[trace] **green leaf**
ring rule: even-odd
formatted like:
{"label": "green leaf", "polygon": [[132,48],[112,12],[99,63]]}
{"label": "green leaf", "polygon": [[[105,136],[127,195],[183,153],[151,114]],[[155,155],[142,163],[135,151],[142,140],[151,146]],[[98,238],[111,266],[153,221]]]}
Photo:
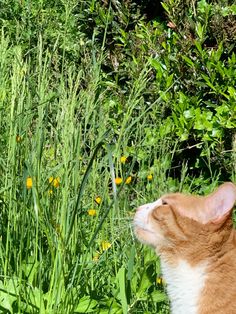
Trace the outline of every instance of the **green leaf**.
{"label": "green leaf", "polygon": [[173,73],[167,77],[166,84],[166,88],[169,88],[173,83],[174,74]]}
{"label": "green leaf", "polygon": [[228,92],[230,96],[230,97],[235,98],[236,98],[236,89],[232,86],[228,86]]}
{"label": "green leaf", "polygon": [[125,282],[125,268],[123,267],[121,267],[117,275],[118,280],[119,284],[120,293],[119,294],[122,306],[123,312],[126,313],[127,313],[128,307],[126,295]]}
{"label": "green leaf", "polygon": [[127,279],[130,280],[131,280],[133,274],[134,264],[135,251],[135,247],[136,246],[132,245],[131,250],[129,255],[128,266]]}
{"label": "green leaf", "polygon": [[28,262],[24,261],[22,263],[22,269],[24,272],[25,276],[26,276],[29,283],[32,284],[35,277],[38,271],[39,265],[40,263],[38,261],[34,261],[34,260],[33,256],[31,259],[30,257]]}
{"label": "green leaf", "polygon": [[153,301],[153,302],[157,303],[167,301],[168,299],[166,294],[160,291],[156,290],[152,292],[151,295],[150,295]]}
{"label": "green leaf", "polygon": [[209,4],[205,1],[207,0],[201,0],[199,1],[198,1],[197,5],[197,9],[199,13],[204,14],[205,14],[207,10],[210,10],[211,4]]}
{"label": "green leaf", "polygon": [[12,303],[17,299],[7,294],[3,294],[1,291],[0,296],[0,301],[1,307],[5,309],[6,310],[7,310],[11,313],[13,313],[12,304]]}
{"label": "green leaf", "polygon": [[206,82],[206,83],[209,87],[215,91],[216,91],[216,89],[210,81],[210,79],[207,75],[203,74],[202,73],[202,77]]}
{"label": "green leaf", "polygon": [[195,66],[193,61],[188,57],[183,55],[182,57],[185,62],[186,60],[186,62],[189,66],[194,68]]}
{"label": "green leaf", "polygon": [[75,310],[76,313],[89,313],[93,312],[95,307],[96,307],[98,303],[97,301],[90,298],[90,296],[85,296],[81,298],[78,305]]}
{"label": "green leaf", "polygon": [[162,2],[161,3],[161,4],[165,11],[169,14],[170,14],[170,9],[167,5],[166,3]]}
{"label": "green leaf", "polygon": [[0,303],[1,307],[7,310],[11,313],[13,313],[13,311],[12,306],[13,302],[17,300],[17,295],[19,288],[17,284],[13,279],[9,279],[9,282],[8,280],[5,286],[0,280]]}
{"label": "green leaf", "polygon": [[192,107],[191,109],[184,111],[184,113],[183,114],[186,119],[190,119],[194,117],[194,111]]}
{"label": "green leaf", "polygon": [[186,141],[188,138],[189,134],[185,132],[183,133],[181,133],[180,138],[181,141]]}
{"label": "green leaf", "polygon": [[99,309],[99,314],[101,313],[108,314],[106,313],[113,314],[122,314],[123,312],[121,304],[116,301],[115,299],[109,298],[108,299],[106,302],[106,309],[102,310]]}
{"label": "green leaf", "polygon": [[197,49],[201,56],[205,55],[204,54],[202,48],[201,43],[197,41],[195,41],[195,45]]}
{"label": "green leaf", "polygon": [[123,314],[123,310],[118,308],[113,308],[113,307],[110,309],[103,309],[99,310],[99,314],[109,314],[107,313],[112,314]]}
{"label": "green leaf", "polygon": [[196,32],[200,40],[203,41],[204,39],[205,31],[205,27],[203,26],[198,22],[197,21],[196,28]]}
{"label": "green leaf", "polygon": [[146,295],[147,290],[152,284],[152,282],[151,282],[149,277],[148,276],[146,270],[143,274],[139,288],[137,293],[138,299],[142,300],[146,300],[147,298],[147,293]]}

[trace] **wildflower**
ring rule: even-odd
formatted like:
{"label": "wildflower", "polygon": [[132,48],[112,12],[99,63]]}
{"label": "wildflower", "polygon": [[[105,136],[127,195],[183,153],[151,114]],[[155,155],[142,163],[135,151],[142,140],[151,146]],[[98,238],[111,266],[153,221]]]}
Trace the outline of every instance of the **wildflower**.
{"label": "wildflower", "polygon": [[56,188],[58,188],[60,184],[60,178],[58,177],[56,178],[54,178],[53,182],[53,186]]}
{"label": "wildflower", "polygon": [[122,178],[118,177],[115,178],[115,183],[116,185],[120,185],[122,182],[123,181]]}
{"label": "wildflower", "polygon": [[120,157],[120,161],[123,165],[124,164],[127,162],[127,157],[123,156]]}
{"label": "wildflower", "polygon": [[150,173],[147,177],[147,178],[148,181],[152,181],[153,179],[153,175],[151,174]]}
{"label": "wildflower", "polygon": [[56,188],[58,188],[60,184],[60,178],[59,177],[55,178],[51,176],[50,178],[49,176],[49,184],[51,184]]}
{"label": "wildflower", "polygon": [[130,184],[132,180],[132,177],[130,176],[128,177],[127,178],[125,182],[126,184]]}
{"label": "wildflower", "polygon": [[87,212],[89,216],[96,216],[96,210],[94,209],[89,209]]}
{"label": "wildflower", "polygon": [[99,252],[96,252],[93,258],[93,261],[96,262],[99,260],[100,254]]}
{"label": "wildflower", "polygon": [[23,140],[22,139],[20,135],[16,135],[16,142],[19,143]]}
{"label": "wildflower", "polygon": [[33,182],[31,177],[27,177],[26,182],[26,187],[27,189],[31,189],[33,185]]}
{"label": "wildflower", "polygon": [[160,285],[164,285],[165,284],[165,280],[161,277],[159,275],[156,279],[156,283]]}
{"label": "wildflower", "polygon": [[53,194],[53,190],[51,188],[49,191],[48,189],[48,194],[51,195]]}
{"label": "wildflower", "polygon": [[98,195],[95,199],[95,201],[99,206],[101,204],[102,200],[103,199],[99,196]]}
{"label": "wildflower", "polygon": [[107,241],[103,241],[101,242],[102,250],[102,251],[106,251],[107,250],[111,247],[111,243]]}

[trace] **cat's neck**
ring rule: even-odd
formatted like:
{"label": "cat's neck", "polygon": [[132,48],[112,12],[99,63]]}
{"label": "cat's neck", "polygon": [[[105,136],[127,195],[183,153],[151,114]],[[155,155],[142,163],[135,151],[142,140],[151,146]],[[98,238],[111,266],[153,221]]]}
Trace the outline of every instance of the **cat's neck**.
{"label": "cat's neck", "polygon": [[[199,308],[202,303],[202,298],[206,293],[206,291],[215,291],[216,287],[214,285],[219,286],[221,283],[219,279],[222,273],[226,274],[229,270],[227,269],[235,269],[236,232],[236,231],[229,226],[227,231],[227,227],[219,233],[217,239],[210,239],[209,237],[207,242],[203,243],[200,236],[194,241],[190,242],[196,244],[196,247],[183,247],[179,246],[179,251],[169,249],[163,252],[160,255],[163,276],[167,284],[167,290],[171,305],[171,314],[199,314]],[[212,282],[211,276],[217,276]],[[204,300],[205,304],[213,301]],[[208,244],[208,250],[205,248]],[[230,278],[226,279],[230,282]]]}
{"label": "cat's neck", "polygon": [[171,303],[171,313],[176,314],[197,314],[198,312],[199,300],[206,281],[206,270],[207,264],[203,263],[193,267],[187,262],[183,260],[179,260],[174,266],[162,259],[161,261],[163,276],[167,284],[167,290]]}

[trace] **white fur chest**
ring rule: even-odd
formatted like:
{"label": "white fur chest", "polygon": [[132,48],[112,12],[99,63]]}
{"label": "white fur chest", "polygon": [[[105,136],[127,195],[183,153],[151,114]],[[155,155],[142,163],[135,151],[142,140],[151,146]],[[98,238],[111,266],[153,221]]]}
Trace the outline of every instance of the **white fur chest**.
{"label": "white fur chest", "polygon": [[171,314],[198,314],[198,309],[200,296],[205,283],[206,277],[206,264],[192,267],[184,260],[180,260],[176,267],[171,266],[166,262],[162,260],[161,262],[164,279],[166,280],[167,284],[167,290],[171,303]]}

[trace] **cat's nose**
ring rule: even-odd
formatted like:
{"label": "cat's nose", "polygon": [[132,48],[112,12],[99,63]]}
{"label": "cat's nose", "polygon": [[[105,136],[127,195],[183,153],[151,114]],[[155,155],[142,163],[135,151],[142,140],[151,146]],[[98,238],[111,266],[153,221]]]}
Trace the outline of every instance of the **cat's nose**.
{"label": "cat's nose", "polygon": [[147,204],[140,206],[136,209],[136,212],[138,212],[145,209],[147,206]]}
{"label": "cat's nose", "polygon": [[136,212],[140,212],[143,211],[143,212],[147,211],[151,211],[153,208],[152,203],[147,203],[149,204],[145,204],[143,205],[138,207],[136,211]]}

